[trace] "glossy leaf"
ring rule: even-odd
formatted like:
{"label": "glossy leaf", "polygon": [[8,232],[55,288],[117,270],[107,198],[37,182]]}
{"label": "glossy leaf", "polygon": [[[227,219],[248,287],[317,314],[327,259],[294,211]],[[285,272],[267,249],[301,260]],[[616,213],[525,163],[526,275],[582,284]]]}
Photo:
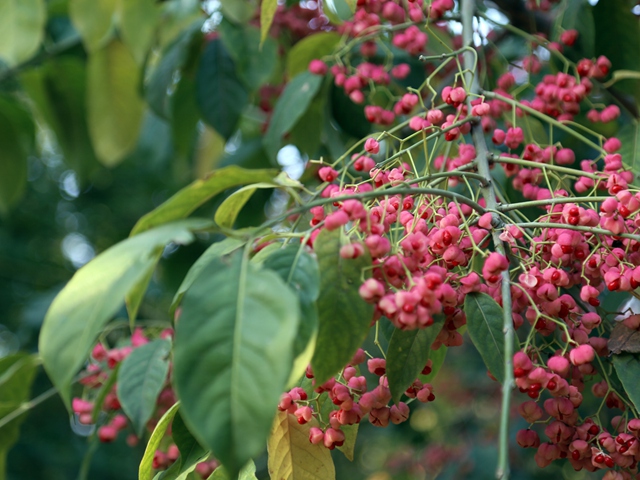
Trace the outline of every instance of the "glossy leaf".
{"label": "glossy leaf", "polygon": [[190,268],[172,300],[171,311],[173,312],[181,300],[184,294],[190,287],[206,266],[215,259],[231,253],[244,245],[247,240],[236,238],[225,238],[224,240],[215,243],[209,246]]}
{"label": "glossy leaf", "polygon": [[86,49],[91,52],[98,50],[107,44],[112,37],[115,31],[113,18],[118,6],[119,0],[69,0],[69,14],[74,26],[80,34]]}
{"label": "glossy leaf", "polygon": [[107,166],[112,167],[119,163],[135,147],[143,118],[144,106],[138,93],[139,83],[139,70],[133,57],[124,44],[114,40],[104,47],[92,53],[89,58],[88,65],[87,105],[89,131],[98,159]]}
{"label": "glossy leaf", "polygon": [[296,416],[278,410],[267,445],[268,453],[268,467],[270,478],[281,480],[330,480],[335,479],[335,469],[330,451],[322,445],[315,445],[309,442],[309,432],[311,427],[317,427],[318,423],[315,419],[303,425],[298,424]]}
{"label": "glossy leaf", "polygon": [[317,256],[320,273],[320,291],[317,303],[319,318],[319,327],[315,353],[311,362],[317,382],[321,384],[337,373],[349,362],[368,334],[369,328],[373,314],[373,305],[367,304],[360,296],[358,291],[362,281],[368,277],[368,270],[363,270],[371,265],[371,260],[367,252],[356,259],[343,259],[339,253],[341,246],[339,229],[331,232],[323,229],[314,242],[314,248]]}
{"label": "glossy leaf", "polygon": [[46,19],[46,6],[44,0],[1,0],[0,5],[0,60],[11,66],[23,62],[33,56],[37,51],[42,41]]}
{"label": "glossy leaf", "polygon": [[[31,386],[35,377],[38,363],[36,357],[22,353],[18,353],[0,358],[0,420],[19,409],[23,403],[28,401],[30,397]],[[4,478],[5,473],[3,467],[6,463],[7,453],[19,438],[19,429],[22,422],[27,418],[23,413],[0,428],[0,478]]]}
{"label": "glossy leaf", "polygon": [[318,323],[318,311],[315,303],[319,296],[320,278],[317,260],[306,251],[304,246],[296,245],[289,245],[284,248],[277,250],[265,260],[264,267],[275,271],[286,284],[290,286],[298,296],[300,311],[300,321],[294,344],[294,358],[304,351],[317,329]]}
{"label": "glossy leaf", "polygon": [[341,36],[334,32],[320,32],[306,37],[298,42],[292,47],[287,56],[287,73],[291,79],[301,73],[307,71],[310,62],[315,59],[319,59],[334,52],[336,45],[340,42]]}
{"label": "glossy leaf", "polygon": [[159,6],[155,0],[120,0],[119,9],[119,30],[122,36],[123,41],[127,46],[138,64],[142,65],[153,42],[158,20],[160,19],[160,11]]}
{"label": "glossy leaf", "polygon": [[194,239],[192,231],[210,227],[210,221],[191,219],[168,224],[127,239],[109,248],[77,271],[70,281],[54,300],[46,314],[40,335],[39,348],[45,369],[68,407],[70,403],[70,389],[73,378],[88,356],[98,336],[106,324],[121,308],[125,296],[144,276],[156,259],[156,252],[162,250],[167,243],[188,244]]}
{"label": "glossy leaf", "polygon": [[441,330],[445,319],[441,315],[435,318],[432,325],[423,329],[408,330],[394,329],[387,350],[386,369],[389,386],[393,400],[397,404],[405,390],[413,383],[425,366],[432,351],[431,346]]}
{"label": "glossy leaf", "polygon": [[270,157],[274,160],[281,144],[281,139],[284,134],[290,132],[300,118],[306,111],[319,89],[322,82],[322,77],[307,72],[303,72],[294,78],[287,84],[274,109],[264,140],[265,149]]}
{"label": "glossy leaf", "polygon": [[256,267],[239,252],[231,257],[215,259],[204,269],[184,296],[180,320],[177,324],[174,354],[174,382],[183,406],[181,413],[190,430],[204,447],[210,448],[214,456],[222,462],[233,478],[248,460],[260,454],[268,434],[279,399],[291,370],[293,341],[298,325],[297,299],[294,294],[274,272]]}
{"label": "glossy leaf", "polygon": [[640,378],[640,358],[636,355],[626,353],[619,355],[613,355],[613,364],[617,374],[629,398],[633,403],[636,409],[640,409],[640,384],[637,379]]}
{"label": "glossy leaf", "polygon": [[215,39],[207,44],[201,56],[196,81],[196,93],[203,120],[212,127],[226,139],[234,133],[242,112],[248,101],[248,94],[236,75],[236,67],[233,61],[221,40]]}
{"label": "glossy leaf", "polygon": [[34,147],[34,126],[33,121],[28,111],[22,105],[12,98],[0,95],[0,149],[2,157],[0,164],[0,213],[5,214],[22,198],[27,182],[27,158]]}
{"label": "glossy leaf", "polygon": [[263,45],[269,33],[278,5],[278,0],[264,0],[261,2],[260,21],[260,28],[261,32],[260,37],[260,44]]}
{"label": "glossy leaf", "polygon": [[503,310],[495,300],[485,293],[472,292],[465,297],[464,309],[467,319],[467,325],[470,338],[483,359],[489,371],[502,384],[504,380],[504,345],[503,322]]}
{"label": "glossy leaf", "polygon": [[331,85],[330,89],[329,98],[333,119],[343,132],[355,138],[361,138],[367,136],[371,130],[371,123],[366,120],[363,106],[353,103],[341,88]]}
{"label": "glossy leaf", "polygon": [[251,170],[230,166],[212,172],[208,178],[197,180],[179,191],[158,207],[141,218],[133,228],[131,236],[155,226],[174,220],[186,217],[204,203],[218,194],[229,188],[256,182],[270,182],[277,174],[277,170]]}
{"label": "glossy leaf", "polygon": [[153,460],[157,449],[158,449],[165,434],[180,407],[180,402],[177,402],[163,415],[154,429],[148,442],[142,459],[139,468],[139,480],[153,480]]}
{"label": "glossy leaf", "polygon": [[123,361],[118,375],[117,392],[122,408],[127,416],[131,421],[138,436],[141,437],[148,421],[155,410],[157,398],[167,379],[169,364],[168,356],[172,343],[166,339],[158,339],[134,349]]}

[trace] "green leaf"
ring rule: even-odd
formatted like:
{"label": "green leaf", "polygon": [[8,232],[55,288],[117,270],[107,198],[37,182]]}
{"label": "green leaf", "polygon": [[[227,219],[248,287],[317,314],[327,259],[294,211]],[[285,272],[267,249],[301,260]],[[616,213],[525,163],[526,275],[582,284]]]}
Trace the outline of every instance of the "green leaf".
{"label": "green leaf", "polygon": [[[256,470],[255,463],[251,459],[240,471],[238,475],[238,480],[258,480],[255,474]],[[233,480],[233,477],[227,471],[224,466],[220,465],[208,478],[208,480]]]}
{"label": "green leaf", "polygon": [[[153,70],[145,86],[145,99],[155,113],[164,118],[170,118],[172,97],[169,92],[173,92],[176,72],[183,70],[192,51],[200,48],[202,41],[202,20],[198,19],[182,31],[178,37],[164,49],[160,60]],[[193,95],[195,105],[195,90],[188,93]],[[179,85],[183,84],[182,80]]]}
{"label": "green leaf", "polygon": [[107,395],[112,391],[112,387],[117,384],[116,383],[118,377],[118,373],[123,362],[120,362],[112,369],[106,381],[102,385],[94,401],[94,406],[92,412],[92,417],[93,423],[98,423],[99,416],[103,409],[104,402]]}
{"label": "green leaf", "polygon": [[489,371],[502,384],[504,380],[504,345],[503,322],[503,310],[495,300],[485,293],[471,292],[465,297],[464,308],[467,320],[467,325],[470,338],[483,359]]}
{"label": "green leaf", "polygon": [[215,243],[209,246],[190,268],[175,295],[173,299],[170,311],[174,312],[177,306],[180,302],[184,294],[190,287],[206,266],[213,260],[228,254],[236,250],[246,244],[246,240],[237,238],[225,238],[224,240]]}
{"label": "green leaf", "polygon": [[420,375],[419,378],[423,383],[432,383],[437,376],[443,364],[447,354],[448,348],[443,345],[442,344],[438,350],[432,350],[429,355],[429,358],[432,362],[432,371],[427,375]]}
{"label": "green leaf", "polygon": [[179,412],[178,412],[173,421],[172,426],[172,436],[173,440],[180,452],[180,456],[169,469],[163,472],[158,476],[158,480],[186,480],[188,474],[194,470],[198,463],[204,460],[209,456],[209,452],[203,449],[187,428],[183,421]]}
{"label": "green leaf", "polygon": [[351,19],[355,10],[356,4],[356,0],[323,0],[327,8],[342,21],[346,21]]}
{"label": "green leaf", "polygon": [[431,346],[441,330],[445,319],[440,315],[435,318],[432,325],[423,329],[407,330],[395,329],[391,337],[387,351],[386,368],[389,385],[393,400],[397,404],[405,391],[418,377],[428,361],[432,351]]}
{"label": "green leaf", "polygon": [[625,165],[629,166],[634,175],[634,184],[637,185],[637,180],[640,173],[640,124],[636,121],[625,123],[616,134],[616,137],[620,140],[622,145],[619,152]]}
{"label": "green leaf", "polygon": [[151,435],[146,447],[144,454],[139,467],[139,480],[153,480],[153,461],[156,451],[159,447],[162,440],[163,439],[168,428],[180,407],[180,402],[177,402],[162,416]]}
{"label": "green leaf", "polygon": [[0,5],[0,60],[10,66],[23,62],[33,56],[37,51],[42,41],[46,19],[46,8],[44,0],[1,0]]}
{"label": "green leaf", "polygon": [[140,281],[129,291],[125,297],[125,303],[128,315],[131,329],[133,330],[137,316],[138,311],[155,270],[157,262],[160,260],[162,253],[157,251],[155,261],[150,264],[145,274],[142,276]]}
{"label": "green leaf", "polygon": [[318,325],[318,311],[315,303],[319,296],[320,278],[318,264],[314,257],[307,252],[304,246],[289,245],[284,248],[277,250],[265,260],[264,267],[275,271],[282,279],[298,296],[301,317],[294,343],[293,354],[295,358],[304,351],[316,330]]}
{"label": "green leaf", "polygon": [[139,65],[143,64],[154,39],[157,24],[160,19],[160,11],[159,6],[155,0],[121,0],[119,7],[119,30],[122,36],[124,42],[130,50]]}
{"label": "green leaf", "polygon": [[297,300],[294,294],[274,272],[259,269],[239,252],[231,257],[215,259],[204,269],[184,296],[180,320],[177,324],[174,354],[174,382],[183,406],[182,415],[190,430],[203,446],[210,448],[214,456],[222,462],[234,479],[242,465],[262,451],[282,392],[288,379],[293,358],[292,347],[298,324]]}
{"label": "green leaf", "polygon": [[567,30],[574,29],[578,31],[579,35],[576,43],[573,47],[576,51],[577,56],[576,60],[582,58],[593,58],[595,51],[596,35],[595,26],[592,8],[587,0],[569,0],[562,14],[557,16],[554,25],[554,39],[558,41],[562,30]]}
{"label": "green leaf", "polygon": [[[612,62],[612,70],[640,70],[640,25],[637,18],[631,11],[631,3],[627,0],[609,0],[605,2],[599,2],[593,9],[593,16],[595,23],[595,56],[604,55]],[[615,85],[616,89],[620,89],[635,96],[637,101],[640,97],[640,93],[638,89],[638,82],[633,80],[625,80]]]}
{"label": "green leaf", "polygon": [[253,18],[257,5],[257,0],[220,0],[221,7],[224,17],[236,23],[244,24]]}
{"label": "green leaf", "polygon": [[306,153],[310,158],[314,158],[321,144],[323,128],[325,121],[324,116],[326,108],[326,98],[322,95],[318,95],[311,103],[308,109],[293,128],[290,133],[290,141],[302,152]]}
{"label": "green leaf", "polygon": [[232,228],[240,212],[251,197],[258,189],[272,189],[277,187],[277,185],[268,183],[257,183],[242,188],[227,197],[220,205],[216,211],[214,218],[215,222],[221,227]]}
{"label": "green leaf", "polygon": [[636,355],[624,353],[626,354],[614,355],[612,357],[614,366],[617,374],[626,392],[636,409],[640,409],[640,384],[637,379],[640,378],[640,358]]}
{"label": "green leaf", "polygon": [[109,167],[115,166],[136,146],[144,112],[143,102],[138,93],[140,71],[133,57],[124,44],[118,41],[113,41],[103,48],[95,51],[89,56],[88,67],[87,103],[89,132],[97,155],[102,163]]}
{"label": "green leaf", "polygon": [[260,45],[262,46],[267,38],[278,6],[278,0],[262,0],[260,15]]}
{"label": "green leaf", "polygon": [[117,394],[124,411],[133,424],[136,434],[141,437],[148,421],[155,410],[157,398],[166,381],[169,367],[168,355],[172,345],[168,339],[158,339],[134,349],[123,361],[118,375]]}
{"label": "green leaf", "polygon": [[337,447],[345,456],[349,461],[354,461],[355,445],[357,438],[359,428],[359,424],[354,424],[352,425],[343,425],[341,429],[345,435],[345,440],[342,446]]}
{"label": "green leaf", "polygon": [[248,101],[248,94],[236,75],[236,66],[220,39],[214,39],[207,44],[201,56],[196,81],[196,90],[198,102],[203,120],[212,127],[227,140],[235,131],[242,112]]}
{"label": "green leaf", "polygon": [[303,72],[295,77],[288,83],[275,106],[264,140],[265,149],[270,158],[275,159],[277,153],[280,147],[282,136],[290,131],[305,112],[321,86],[322,81],[322,77],[308,72]]}
{"label": "green leaf", "polygon": [[[0,358],[0,421],[8,415],[21,408],[24,402],[29,400],[31,387],[37,370],[38,362],[36,356],[23,353],[18,353]],[[5,478],[5,472],[3,467],[6,463],[7,453],[19,438],[19,427],[26,417],[24,413],[0,428],[0,478]]]}
{"label": "green leaf", "polygon": [[278,43],[269,37],[261,43],[260,32],[255,26],[238,26],[226,21],[222,21],[219,27],[222,41],[236,65],[239,78],[250,91],[255,91],[272,77],[278,62]]}
{"label": "green leaf", "polygon": [[287,58],[287,73],[290,79],[307,70],[310,62],[315,59],[320,59],[325,56],[330,55],[341,40],[341,36],[334,32],[321,32],[305,37],[294,45],[288,53]]}
{"label": "green leaf", "polygon": [[113,18],[118,6],[118,0],[69,0],[69,15],[74,26],[80,34],[86,49],[90,52],[100,49],[107,44],[112,37],[114,32]]}
{"label": "green leaf", "polygon": [[368,135],[371,130],[371,124],[366,119],[363,106],[356,104],[345,94],[343,89],[339,88],[334,85],[330,85],[330,105],[333,118],[342,131],[351,136],[359,139]]}
{"label": "green leaf", "polygon": [[127,239],[109,248],[77,271],[70,281],[54,300],[45,317],[39,340],[39,348],[45,369],[68,407],[70,403],[70,390],[73,378],[88,356],[96,339],[106,324],[121,308],[125,296],[144,276],[156,259],[156,253],[162,250],[167,243],[187,244],[194,239],[193,231],[207,228],[212,224],[207,220],[191,219],[168,224]]}
{"label": "green leaf", "polygon": [[91,175],[99,166],[88,132],[86,108],[86,69],[85,62],[69,55],[57,58],[51,59],[42,66],[26,70],[20,77],[21,83],[29,95],[42,119],[49,126],[56,136],[58,144],[64,153],[63,158],[75,172],[81,184],[85,184]]}
{"label": "green leaf", "polygon": [[0,150],[2,158],[0,162],[0,213],[5,214],[22,198],[27,182],[27,158],[34,148],[34,125],[30,114],[22,105],[11,97],[0,95]]}
{"label": "green leaf", "polygon": [[322,384],[343,368],[351,359],[366,337],[373,315],[373,306],[365,302],[358,293],[360,285],[368,276],[369,271],[364,269],[371,266],[371,260],[367,252],[356,259],[343,259],[339,253],[341,246],[339,230],[331,231],[323,230],[313,242],[318,261],[320,273],[320,292],[317,304],[319,316],[319,327],[315,353],[311,362],[317,383]]}
{"label": "green leaf", "polygon": [[186,217],[211,198],[229,188],[256,182],[269,182],[277,175],[278,171],[269,169],[255,170],[250,170],[234,166],[229,166],[212,172],[208,178],[197,180],[179,191],[161,205],[138,220],[131,233],[133,235],[158,225],[174,220]]}

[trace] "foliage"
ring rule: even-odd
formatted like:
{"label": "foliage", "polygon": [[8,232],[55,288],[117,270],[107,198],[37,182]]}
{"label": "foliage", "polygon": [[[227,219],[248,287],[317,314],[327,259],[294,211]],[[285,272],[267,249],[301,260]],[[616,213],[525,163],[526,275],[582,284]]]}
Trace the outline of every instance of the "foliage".
{"label": "foliage", "polygon": [[[324,2],[152,0],[0,0],[0,206],[1,270],[20,272],[3,281],[8,328],[21,332],[23,350],[36,349],[32,332],[39,330],[38,353],[53,388],[23,407],[36,374],[36,357],[0,347],[0,388],[6,397],[0,417],[0,474],[26,411],[58,392],[77,430],[93,439],[79,478],[101,478],[90,472],[93,446],[114,442],[125,431],[128,445],[140,444],[139,478],[340,478],[342,472],[386,470],[401,479],[418,470],[430,477],[494,476],[509,478],[509,442],[538,449],[533,459],[539,468],[565,461],[573,470],[602,471],[607,479],[633,478],[640,458],[637,340],[640,318],[636,304],[622,305],[640,286],[640,194],[637,190],[638,24],[627,1],[529,0],[499,7],[511,22],[502,22],[495,4],[467,1],[328,0]],[[436,418],[460,420],[462,407],[439,399],[464,397],[468,391],[502,408],[498,431],[484,424],[478,436],[497,436],[490,462],[464,437],[453,447],[450,432],[441,433],[442,445],[431,445],[420,459],[396,453]],[[528,396],[517,409],[526,423],[509,421],[513,387]],[[391,452],[374,467],[362,467],[359,450]],[[396,423],[391,433],[361,433]],[[36,378],[36,392],[46,389],[48,379]],[[383,449],[374,442],[398,433]],[[479,381],[485,369],[498,384]],[[480,27],[474,42],[473,14]],[[35,319],[29,328],[23,312]]]}

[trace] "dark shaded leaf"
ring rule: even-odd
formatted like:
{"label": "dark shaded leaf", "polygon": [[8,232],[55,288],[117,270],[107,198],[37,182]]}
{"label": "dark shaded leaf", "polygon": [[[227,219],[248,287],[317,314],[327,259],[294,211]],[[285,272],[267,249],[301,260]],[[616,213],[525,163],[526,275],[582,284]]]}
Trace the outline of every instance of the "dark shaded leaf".
{"label": "dark shaded leaf", "polygon": [[368,270],[363,270],[371,265],[371,260],[367,252],[356,259],[343,259],[339,253],[341,246],[339,229],[331,232],[323,229],[314,242],[314,248],[317,256],[320,273],[320,292],[317,304],[319,319],[318,335],[315,352],[311,362],[318,385],[322,384],[338,372],[349,362],[368,334],[373,312],[373,306],[365,302],[358,293],[361,283],[367,278]]}

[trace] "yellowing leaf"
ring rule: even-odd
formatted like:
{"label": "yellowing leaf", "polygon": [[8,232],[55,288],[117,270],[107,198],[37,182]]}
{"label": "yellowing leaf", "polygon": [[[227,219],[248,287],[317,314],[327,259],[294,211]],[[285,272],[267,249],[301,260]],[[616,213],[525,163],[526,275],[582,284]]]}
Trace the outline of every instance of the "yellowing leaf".
{"label": "yellowing leaf", "polygon": [[261,46],[267,37],[275,15],[278,5],[277,0],[263,0],[261,7],[260,21],[261,31]]}
{"label": "yellowing leaf", "polygon": [[0,58],[9,65],[13,65],[29,59],[37,51],[42,39],[46,17],[46,8],[43,0],[0,0]]}
{"label": "yellowing leaf", "polygon": [[296,417],[285,412],[278,411],[267,446],[268,452],[268,469],[271,478],[279,480],[330,480],[335,479],[335,469],[330,451],[322,445],[315,445],[309,442],[309,434],[310,428],[317,425],[315,419],[304,425],[298,424]]}
{"label": "yellowing leaf", "polygon": [[72,23],[79,33],[87,50],[91,52],[98,49],[106,44],[113,34],[113,17],[117,8],[118,0],[70,0],[69,7],[69,13]]}
{"label": "yellowing leaf", "polygon": [[119,28],[124,42],[130,50],[138,64],[143,64],[144,61],[153,41],[158,21],[160,18],[160,11],[158,3],[154,0],[120,0],[119,17]]}
{"label": "yellowing leaf", "polygon": [[111,167],[119,163],[136,144],[144,110],[143,102],[138,93],[140,71],[130,51],[119,41],[114,40],[105,47],[92,53],[89,58],[88,69],[87,102],[89,131],[98,158],[105,165]]}

